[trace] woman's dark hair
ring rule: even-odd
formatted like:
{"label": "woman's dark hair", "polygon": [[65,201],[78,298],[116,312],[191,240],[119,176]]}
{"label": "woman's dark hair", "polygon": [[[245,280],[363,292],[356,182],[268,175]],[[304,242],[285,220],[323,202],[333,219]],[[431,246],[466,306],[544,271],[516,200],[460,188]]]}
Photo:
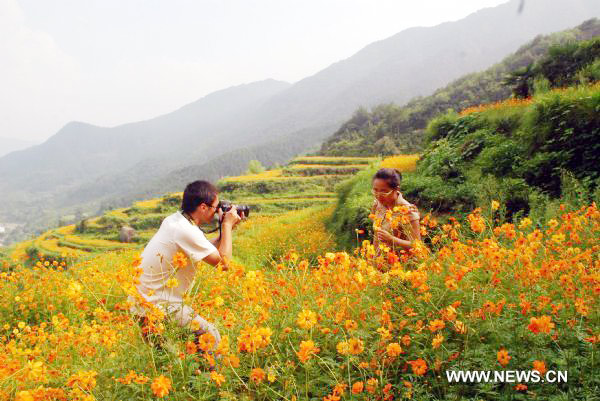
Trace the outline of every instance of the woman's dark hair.
{"label": "woman's dark hair", "polygon": [[400,171],[396,169],[388,168],[381,168],[374,175],[372,180],[381,179],[385,180],[389,187],[393,189],[398,189],[402,180],[402,175]]}
{"label": "woman's dark hair", "polygon": [[188,184],[185,189],[183,195],[181,207],[182,211],[190,214],[194,212],[200,204],[204,203],[208,206],[212,206],[218,192],[217,188],[212,184],[206,181],[199,180]]}

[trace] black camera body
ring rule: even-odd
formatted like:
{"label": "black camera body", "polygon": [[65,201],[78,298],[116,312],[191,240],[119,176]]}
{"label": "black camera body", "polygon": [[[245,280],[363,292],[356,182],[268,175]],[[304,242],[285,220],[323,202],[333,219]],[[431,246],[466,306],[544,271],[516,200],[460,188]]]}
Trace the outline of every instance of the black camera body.
{"label": "black camera body", "polygon": [[[241,213],[243,213],[244,217],[248,217],[250,212],[250,209],[248,205],[235,205],[238,213],[241,217]],[[218,208],[220,208],[223,212],[224,213],[228,212],[233,206],[233,204],[226,200],[224,200],[219,202]]]}

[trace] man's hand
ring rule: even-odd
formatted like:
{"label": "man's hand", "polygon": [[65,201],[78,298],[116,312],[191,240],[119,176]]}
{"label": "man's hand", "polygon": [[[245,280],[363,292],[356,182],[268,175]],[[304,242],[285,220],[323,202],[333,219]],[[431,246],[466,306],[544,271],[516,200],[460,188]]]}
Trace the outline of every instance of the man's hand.
{"label": "man's hand", "polygon": [[378,240],[387,244],[390,245],[393,243],[394,238],[392,234],[380,228],[376,228],[375,230],[375,234]]}
{"label": "man's hand", "polygon": [[222,224],[225,225],[230,225],[232,229],[234,227],[241,221],[241,217],[238,215],[237,210],[235,206],[232,206],[232,207],[229,211],[224,214]]}

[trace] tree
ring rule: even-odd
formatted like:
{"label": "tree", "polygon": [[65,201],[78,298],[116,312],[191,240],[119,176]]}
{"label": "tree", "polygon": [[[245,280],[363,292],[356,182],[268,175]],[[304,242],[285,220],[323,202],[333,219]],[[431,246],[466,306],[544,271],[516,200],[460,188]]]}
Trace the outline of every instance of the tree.
{"label": "tree", "polygon": [[250,160],[249,164],[248,165],[247,174],[257,174],[262,172],[265,171],[265,168],[260,161],[256,160]]}

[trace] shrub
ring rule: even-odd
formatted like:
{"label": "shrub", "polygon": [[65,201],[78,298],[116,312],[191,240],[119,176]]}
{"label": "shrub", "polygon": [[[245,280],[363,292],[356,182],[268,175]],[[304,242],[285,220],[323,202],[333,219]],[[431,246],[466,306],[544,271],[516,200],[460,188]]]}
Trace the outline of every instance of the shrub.
{"label": "shrub", "polygon": [[419,161],[417,166],[420,174],[428,176],[438,176],[444,179],[454,179],[460,181],[464,180],[463,173],[460,165],[462,161],[462,157],[454,142],[444,138],[430,145]]}
{"label": "shrub", "polygon": [[155,229],[159,228],[162,221],[165,217],[162,213],[157,215],[152,214],[148,215],[137,216],[133,218],[129,221],[129,225],[135,229],[138,230]]}
{"label": "shrub", "polygon": [[523,164],[523,159],[524,153],[522,144],[514,140],[503,140],[494,146],[489,146],[483,150],[477,159],[476,163],[484,174],[489,174],[498,177],[511,177],[515,175],[514,170]]}
{"label": "shrub", "polygon": [[431,120],[426,129],[425,142],[426,145],[444,138],[448,137],[450,133],[454,128],[456,123],[459,118],[458,114],[454,112],[448,112],[437,117]]}
{"label": "shrub", "polygon": [[357,230],[363,230],[363,235],[368,238],[372,238],[372,223],[369,219],[370,210],[373,202],[373,197],[371,193],[371,180],[377,169],[373,167],[360,172],[353,177],[337,185],[336,190],[338,197],[338,203],[331,218],[328,223],[329,228],[335,233],[338,246],[345,248],[350,248],[356,244]]}

